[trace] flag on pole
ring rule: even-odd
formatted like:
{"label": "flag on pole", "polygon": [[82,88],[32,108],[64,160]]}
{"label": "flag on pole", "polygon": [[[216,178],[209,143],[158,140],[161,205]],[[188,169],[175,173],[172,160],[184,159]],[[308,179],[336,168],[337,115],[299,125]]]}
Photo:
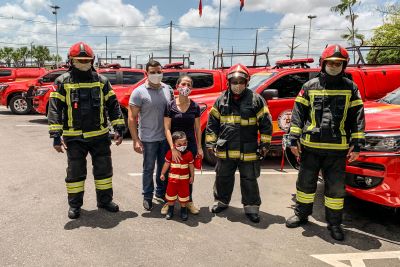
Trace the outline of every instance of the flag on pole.
{"label": "flag on pole", "polygon": [[202,14],[202,0],[200,0],[199,3],[198,10],[199,8],[199,15],[201,18]]}
{"label": "flag on pole", "polygon": [[244,0],[240,0],[240,10],[241,12],[244,6]]}

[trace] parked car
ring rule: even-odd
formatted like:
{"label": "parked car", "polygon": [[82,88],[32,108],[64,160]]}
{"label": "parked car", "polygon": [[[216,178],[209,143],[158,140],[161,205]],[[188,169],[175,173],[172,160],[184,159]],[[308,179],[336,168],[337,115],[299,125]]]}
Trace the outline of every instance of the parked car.
{"label": "parked car", "polygon": [[31,97],[30,99],[29,96],[33,91],[35,87],[40,86],[44,86],[52,84],[56,78],[67,71],[66,69],[55,69],[57,70],[52,70],[38,78],[22,81],[18,81],[0,84],[0,105],[9,107],[12,113],[19,115],[29,114],[33,110]]}
{"label": "parked car", "polygon": [[15,68],[1,67],[0,70],[0,82],[5,82],[20,81],[33,79],[41,76],[47,72],[48,71],[44,68],[28,67],[19,68]]}
{"label": "parked car", "polygon": [[400,88],[375,101],[364,102],[366,118],[366,146],[362,149],[359,159],[346,165],[346,190],[349,194],[366,201],[373,202],[382,205],[396,208],[400,207],[400,120]]}

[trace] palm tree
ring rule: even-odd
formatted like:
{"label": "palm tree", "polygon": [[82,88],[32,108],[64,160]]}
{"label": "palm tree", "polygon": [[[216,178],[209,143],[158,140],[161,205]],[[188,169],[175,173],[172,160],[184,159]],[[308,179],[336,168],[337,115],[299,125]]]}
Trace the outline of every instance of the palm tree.
{"label": "palm tree", "polygon": [[350,43],[354,42],[353,41],[353,35],[356,39],[360,40],[360,46],[363,46],[365,40],[365,36],[362,34],[358,33],[358,29],[355,29],[353,33],[353,30],[351,28],[347,27],[348,29],[348,33],[340,35],[342,36],[340,37],[346,40]]}
{"label": "palm tree", "polygon": [[22,56],[19,50],[20,49],[17,49],[13,51],[11,55],[12,61],[13,59],[14,65],[15,67],[19,67],[20,66],[20,62],[22,58]]}
{"label": "palm tree", "polygon": [[[349,11],[349,15],[345,17],[350,21],[351,25],[351,29],[349,29],[351,43],[352,46],[355,46],[356,33],[355,26],[355,20],[359,17],[354,13],[353,6],[359,2],[358,0],[341,0],[341,3],[331,8],[331,11],[334,12],[338,13],[343,16],[346,11]],[[355,55],[353,52],[353,59],[355,62]],[[347,34],[342,35],[346,35],[347,37]]]}
{"label": "palm tree", "polygon": [[8,67],[11,67],[12,56],[14,49],[11,47],[4,47],[3,50],[3,58],[5,61]]}
{"label": "palm tree", "polygon": [[44,46],[33,46],[32,51],[32,56],[36,61],[38,65],[38,67],[43,67],[46,61],[52,60],[51,59],[50,52],[48,48]]}
{"label": "palm tree", "polygon": [[22,62],[21,66],[26,66],[26,61],[30,54],[30,49],[29,51],[28,47],[25,46],[23,47],[18,48],[18,50],[21,56]]}

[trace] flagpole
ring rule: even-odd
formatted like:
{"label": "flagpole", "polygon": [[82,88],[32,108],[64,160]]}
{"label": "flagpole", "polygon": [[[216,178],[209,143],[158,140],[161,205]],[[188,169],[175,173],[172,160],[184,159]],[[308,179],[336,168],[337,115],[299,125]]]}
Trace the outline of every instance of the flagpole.
{"label": "flagpole", "polygon": [[219,9],[219,17],[218,32],[218,39],[217,43],[218,41],[217,48],[217,63],[216,65],[218,68],[219,64],[219,57],[220,41],[220,32],[221,16],[221,1],[223,0],[220,0]]}

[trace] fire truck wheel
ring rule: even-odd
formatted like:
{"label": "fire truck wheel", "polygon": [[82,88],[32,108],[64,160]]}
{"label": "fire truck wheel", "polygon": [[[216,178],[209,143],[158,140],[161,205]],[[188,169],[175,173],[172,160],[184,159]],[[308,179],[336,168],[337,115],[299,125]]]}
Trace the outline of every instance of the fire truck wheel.
{"label": "fire truck wheel", "polygon": [[32,110],[32,103],[21,95],[16,95],[11,98],[9,105],[12,112],[13,113],[19,115],[24,115],[29,114]]}

